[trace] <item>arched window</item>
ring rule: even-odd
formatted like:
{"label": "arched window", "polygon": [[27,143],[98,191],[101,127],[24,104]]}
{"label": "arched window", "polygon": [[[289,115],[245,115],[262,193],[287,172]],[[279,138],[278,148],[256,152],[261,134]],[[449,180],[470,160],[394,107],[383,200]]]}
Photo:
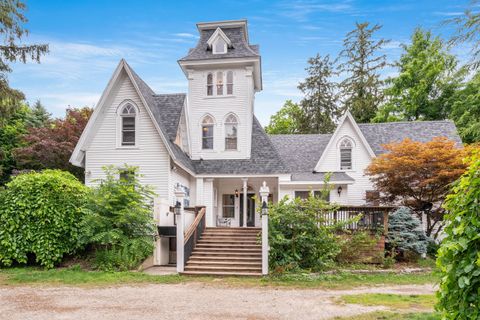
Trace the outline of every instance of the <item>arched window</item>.
{"label": "arched window", "polygon": [[132,104],[128,103],[122,108],[120,115],[121,119],[121,146],[135,146],[135,127],[136,109]]}
{"label": "arched window", "polygon": [[340,170],[351,170],[352,168],[352,152],[353,144],[351,140],[347,138],[345,138],[341,141],[340,146]]}
{"label": "arched window", "polygon": [[219,95],[223,95],[223,87],[224,81],[223,76],[223,72],[220,71],[216,73],[216,84],[217,90],[216,94]]}
{"label": "arched window", "polygon": [[208,73],[207,78],[207,94],[208,96],[212,96],[213,94],[213,75],[212,73]]}
{"label": "arched window", "polygon": [[233,94],[233,73],[232,71],[228,71],[227,73],[226,80],[227,90],[227,94],[229,95]]}
{"label": "arched window", "polygon": [[237,150],[237,136],[238,122],[236,117],[232,114],[231,114],[226,118],[225,123],[225,149],[228,150]]}
{"label": "arched window", "polygon": [[221,37],[217,37],[217,38],[213,45],[213,53],[216,54],[223,54],[227,52],[227,44],[223,38]]}
{"label": "arched window", "polygon": [[214,123],[212,117],[207,115],[203,118],[202,123],[202,149],[213,149],[213,143]]}

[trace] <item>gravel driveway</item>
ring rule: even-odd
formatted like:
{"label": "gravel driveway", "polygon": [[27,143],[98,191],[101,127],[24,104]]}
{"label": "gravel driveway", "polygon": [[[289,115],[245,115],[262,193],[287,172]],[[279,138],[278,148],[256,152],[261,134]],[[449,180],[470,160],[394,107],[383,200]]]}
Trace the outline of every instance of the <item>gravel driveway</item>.
{"label": "gravel driveway", "polygon": [[301,319],[330,319],[336,316],[350,316],[382,309],[381,307],[369,307],[357,305],[339,305],[334,302],[335,297],[346,294],[355,294],[371,292],[380,293],[411,294],[427,294],[435,292],[431,285],[416,286],[412,285],[334,291],[328,290],[303,289],[255,288],[233,288],[197,283],[182,284],[124,286],[100,288],[87,288],[62,286],[56,287],[30,287],[24,286],[0,287],[0,319],[46,319],[50,320],[61,319],[130,320],[141,319]]}

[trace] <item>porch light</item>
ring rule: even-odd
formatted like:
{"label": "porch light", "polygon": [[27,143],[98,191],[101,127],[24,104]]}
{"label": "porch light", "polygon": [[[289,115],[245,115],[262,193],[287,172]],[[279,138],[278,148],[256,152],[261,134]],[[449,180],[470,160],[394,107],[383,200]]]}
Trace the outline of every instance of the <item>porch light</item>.
{"label": "porch light", "polygon": [[337,189],[338,194],[340,197],[342,190],[343,190],[341,186],[340,185]]}
{"label": "porch light", "polygon": [[261,211],[262,216],[264,215],[268,215],[268,206],[266,201],[263,201]]}
{"label": "porch light", "polygon": [[181,214],[181,203],[178,201],[177,201],[174,207],[174,225],[176,225],[177,220],[177,216]]}
{"label": "porch light", "polygon": [[235,189],[235,197],[239,198],[237,197],[239,197],[239,193],[238,189]]}

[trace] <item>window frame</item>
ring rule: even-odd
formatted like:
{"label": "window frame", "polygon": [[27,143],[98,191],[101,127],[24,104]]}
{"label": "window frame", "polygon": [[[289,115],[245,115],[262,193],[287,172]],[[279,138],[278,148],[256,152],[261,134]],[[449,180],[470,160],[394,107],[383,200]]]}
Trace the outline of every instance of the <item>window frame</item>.
{"label": "window frame", "polygon": [[[239,123],[238,118],[235,114],[231,113],[226,116],[224,123],[224,144],[225,142],[224,149],[226,151],[238,151],[238,129]],[[235,128],[235,137],[227,137],[228,132],[228,128],[231,126]],[[230,148],[226,147],[229,145],[229,140],[231,140],[234,139],[235,141],[235,148]]]}
{"label": "window frame", "polygon": [[214,76],[212,72],[209,72],[207,75],[207,96],[213,96],[214,94]]}
{"label": "window frame", "polygon": [[[117,110],[117,148],[128,149],[137,149],[139,140],[138,137],[139,120],[140,114],[139,109],[133,101],[129,100],[124,100],[119,106]],[[126,131],[124,128],[124,119],[128,118],[133,118],[133,130]],[[124,143],[124,132],[133,132],[134,140],[132,143]],[[130,112],[124,114],[124,110],[130,106]]]}
{"label": "window frame", "polygon": [[[214,150],[214,142],[215,122],[214,118],[210,115],[206,114],[208,115],[203,116],[202,119],[200,129],[201,127],[201,142],[202,150]],[[205,128],[209,128],[211,131],[211,136],[204,136]],[[207,139],[211,140],[211,146],[210,148],[206,148],[204,143]]]}
{"label": "window frame", "polygon": [[[348,137],[343,137],[343,138],[339,140],[338,149],[339,170],[342,171],[352,171],[354,170],[353,157],[353,152],[355,144],[354,143],[352,139]],[[342,157],[344,151],[349,151],[350,165],[348,166],[343,166],[343,161]],[[349,146],[343,146],[344,142],[349,144]]]}
{"label": "window frame", "polygon": [[205,87],[206,85],[205,97],[209,98],[216,97],[228,97],[234,96],[234,89],[235,75],[233,70],[215,70],[207,72],[205,80]]}
{"label": "window frame", "polygon": [[[214,40],[214,41],[212,44],[212,53],[215,54],[224,54],[228,53],[228,44],[226,40],[219,36]],[[218,43],[220,40],[223,41],[223,51],[218,51],[217,48]]]}
{"label": "window frame", "polygon": [[[235,217],[235,195],[233,194],[222,194],[222,217],[225,218],[229,218],[234,219]],[[233,200],[233,204],[229,204],[227,205],[225,201],[226,197],[230,198],[229,199],[229,200]],[[231,210],[232,215],[225,216],[225,209],[230,209],[229,211]]]}

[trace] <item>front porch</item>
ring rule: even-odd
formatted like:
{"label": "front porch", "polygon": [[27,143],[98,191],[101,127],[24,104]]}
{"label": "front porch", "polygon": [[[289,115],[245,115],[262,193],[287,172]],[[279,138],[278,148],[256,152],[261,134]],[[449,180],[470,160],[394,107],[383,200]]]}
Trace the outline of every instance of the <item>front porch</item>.
{"label": "front porch", "polygon": [[196,203],[206,207],[206,227],[261,227],[261,217],[259,207],[260,203],[259,191],[264,181],[270,190],[268,198],[269,203],[278,201],[278,177],[209,177],[207,178],[197,178],[196,185]]}

